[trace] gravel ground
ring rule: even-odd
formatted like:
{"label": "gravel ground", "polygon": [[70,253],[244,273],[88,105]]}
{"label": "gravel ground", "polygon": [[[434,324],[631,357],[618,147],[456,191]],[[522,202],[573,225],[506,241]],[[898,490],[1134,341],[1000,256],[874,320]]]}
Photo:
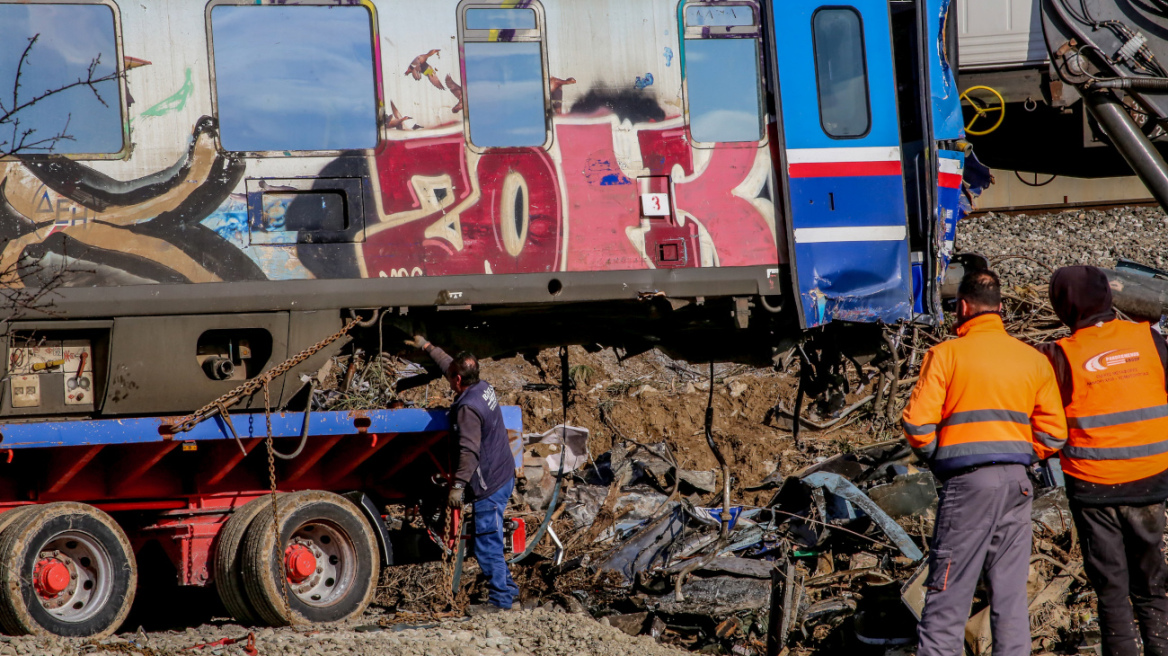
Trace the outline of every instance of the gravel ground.
{"label": "gravel ground", "polygon": [[1006,255],[1018,255],[1034,258],[1051,267],[1085,264],[1113,267],[1118,259],[1124,258],[1160,268],[1168,268],[1168,218],[1160,208],[1137,207],[1105,210],[1079,210],[1047,215],[1007,215],[991,213],[966,219],[959,224],[957,248],[958,252],[977,252],[989,257],[995,268],[1014,284],[1030,284],[1047,283],[1050,273],[1043,267],[1025,259],[997,260]]}
{"label": "gravel ground", "polygon": [[[425,625],[390,625],[384,629],[370,622],[373,617],[336,625],[315,625],[307,628],[255,629],[255,654],[262,656],[367,656],[392,654],[399,656],[674,656],[689,653],[659,645],[649,636],[632,637],[611,626],[584,616],[543,610],[500,613],[475,619],[451,620]],[[206,625],[184,631],[126,634],[98,642],[79,640],[29,638],[0,638],[0,656],[35,655],[55,656],[114,653],[147,656],[237,656],[246,653],[248,630],[234,625]],[[242,639],[230,645],[210,644],[224,639]]]}

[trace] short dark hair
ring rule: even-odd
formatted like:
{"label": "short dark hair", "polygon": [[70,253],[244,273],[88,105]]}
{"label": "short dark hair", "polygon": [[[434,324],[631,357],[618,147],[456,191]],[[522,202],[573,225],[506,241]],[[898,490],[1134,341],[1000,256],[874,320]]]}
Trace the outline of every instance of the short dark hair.
{"label": "short dark hair", "polygon": [[1001,290],[999,276],[989,268],[967,272],[962,279],[958,288],[957,297],[980,309],[987,310],[995,310],[1001,303]]}
{"label": "short dark hair", "polygon": [[448,376],[460,376],[463,387],[469,387],[479,382],[480,378],[480,372],[478,360],[474,355],[466,351],[462,351],[457,354],[453,360],[447,372]]}

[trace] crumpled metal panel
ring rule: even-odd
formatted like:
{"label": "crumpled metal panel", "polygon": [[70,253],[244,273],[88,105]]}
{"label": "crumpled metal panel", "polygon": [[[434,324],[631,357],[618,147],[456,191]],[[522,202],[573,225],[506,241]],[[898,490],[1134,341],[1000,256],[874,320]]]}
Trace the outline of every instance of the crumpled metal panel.
{"label": "crumpled metal panel", "polygon": [[817,488],[822,488],[831,494],[844,499],[861,510],[877,523],[892,542],[900,549],[903,554],[914,562],[922,559],[924,555],[904,530],[873,501],[851,482],[839,475],[827,472],[817,472],[801,478],[805,483]]}
{"label": "crumpled metal panel", "polygon": [[961,106],[960,93],[955,80],[954,72],[946,55],[946,40],[945,25],[948,12],[957,10],[956,4],[951,0],[927,0],[926,14],[927,18],[927,40],[929,64],[931,104],[932,108],[934,137],[937,140],[947,140],[960,139],[965,136]]}

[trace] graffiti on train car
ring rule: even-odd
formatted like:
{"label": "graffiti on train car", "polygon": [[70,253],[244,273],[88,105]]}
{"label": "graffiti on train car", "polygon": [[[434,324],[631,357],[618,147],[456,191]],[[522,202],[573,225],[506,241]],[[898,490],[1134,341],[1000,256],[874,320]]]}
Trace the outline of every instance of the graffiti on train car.
{"label": "graffiti on train car", "polygon": [[[634,125],[604,110],[557,117],[555,146],[548,152],[535,147],[506,153],[477,154],[466,145],[461,124],[409,131],[408,139],[385,139],[364,165],[361,178],[370,180],[375,209],[366,209],[364,242],[359,245],[299,243],[294,232],[285,243],[257,243],[256,230],[265,213],[249,213],[247,195],[239,188],[247,172],[246,160],[216,150],[214,120],[206,117],[195,126],[187,156],[169,168],[135,181],[116,181],[83,164],[61,157],[33,158],[7,164],[0,192],[0,226],[7,241],[0,256],[0,271],[22,260],[46,260],[65,268],[67,285],[126,284],[400,276],[575,271],[774,264],[777,260],[769,151],[760,148],[720,147],[697,152],[690,145],[681,119]],[[672,216],[654,220],[643,216],[639,196],[658,189],[672,195]],[[638,177],[629,165],[649,173]]]}
{"label": "graffiti on train car", "polygon": [[[260,48],[247,42],[246,6],[218,7],[212,79],[198,79],[185,62],[178,73],[156,63],[167,59],[153,48],[122,59],[132,147],[125,161],[91,163],[52,154],[21,153],[0,163],[0,271],[16,272],[11,284],[34,285],[51,272],[66,286],[82,286],[532,273],[777,265],[778,259],[773,154],[765,138],[696,145],[681,101],[681,67],[673,66],[674,48],[644,50],[615,84],[590,60],[575,61],[573,71],[536,65],[522,82],[497,87],[521,95],[536,89],[536,112],[514,108],[524,99],[473,93],[492,72],[476,73],[469,46],[504,47],[511,76],[547,55],[547,20],[525,0],[468,17],[458,28],[490,35],[454,48],[418,29],[412,45],[388,46],[375,39],[368,48],[325,53],[347,55],[358,71],[375,72],[378,115],[375,147],[296,157],[282,150],[235,152],[229,149],[281,141],[238,115],[250,105],[226,104],[223,84],[252,85],[252,76],[228,65]],[[187,151],[150,169],[138,165],[136,130],[155,130],[160,121],[183,126],[164,137],[172,144],[186,137]],[[216,116],[190,113],[209,84],[220,93]],[[339,28],[362,30],[367,19],[338,12]],[[491,20],[519,21],[512,27],[496,30]],[[648,5],[621,11],[653,13]],[[287,53],[304,58],[307,46]],[[110,175],[130,169],[133,176]]]}

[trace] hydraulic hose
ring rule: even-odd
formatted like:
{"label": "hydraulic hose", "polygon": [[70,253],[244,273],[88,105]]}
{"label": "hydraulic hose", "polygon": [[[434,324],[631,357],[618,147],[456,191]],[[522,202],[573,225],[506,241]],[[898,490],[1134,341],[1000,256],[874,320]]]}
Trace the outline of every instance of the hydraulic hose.
{"label": "hydraulic hose", "polygon": [[301,454],[306,445],[309,432],[313,397],[317,383],[314,377],[309,384],[308,402],[305,409],[299,446],[290,454],[283,454],[277,451],[273,447],[272,452],[275,457],[284,460],[293,460]]}

